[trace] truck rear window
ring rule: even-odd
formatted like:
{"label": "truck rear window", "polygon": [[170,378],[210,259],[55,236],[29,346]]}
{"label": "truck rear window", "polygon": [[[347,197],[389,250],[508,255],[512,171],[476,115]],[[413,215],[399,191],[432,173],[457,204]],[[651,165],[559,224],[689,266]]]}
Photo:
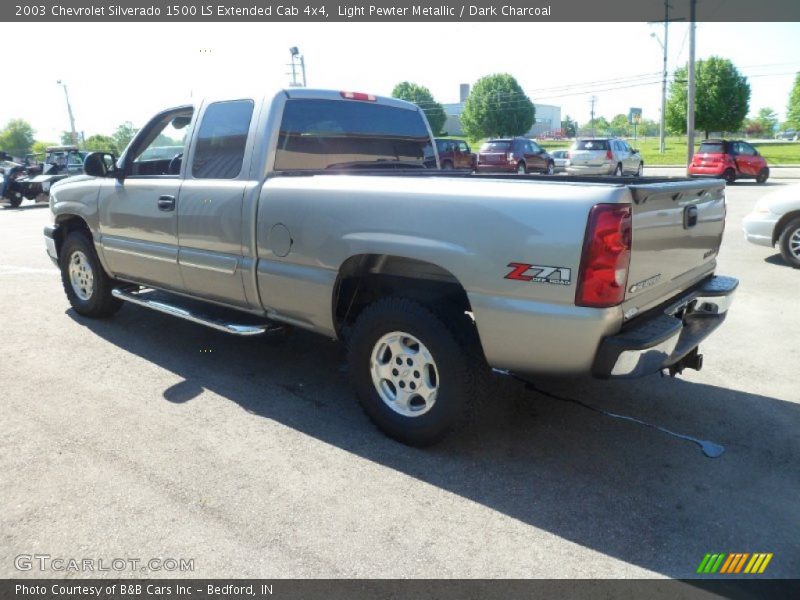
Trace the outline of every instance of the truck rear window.
{"label": "truck rear window", "polygon": [[378,104],[347,100],[287,99],[281,124],[274,168],[278,171],[294,171],[355,168],[436,167],[435,159],[426,123],[418,111]]}

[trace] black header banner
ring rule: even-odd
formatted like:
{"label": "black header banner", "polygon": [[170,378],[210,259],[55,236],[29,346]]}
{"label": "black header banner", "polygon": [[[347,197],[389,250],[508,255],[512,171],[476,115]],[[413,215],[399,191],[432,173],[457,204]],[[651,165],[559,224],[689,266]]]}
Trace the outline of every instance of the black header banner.
{"label": "black header banner", "polygon": [[219,579],[211,580],[189,579],[149,580],[79,579],[69,578],[64,580],[44,579],[0,580],[0,597],[6,600],[139,600],[143,599],[228,600],[458,600],[466,599],[497,600],[565,599],[576,600],[616,599],[681,600],[709,600],[722,598],[754,600],[797,598],[800,593],[799,580],[715,579],[691,580],[543,580],[409,580],[327,579],[295,580],[283,579],[265,580]]}
{"label": "black header banner", "polygon": [[[664,0],[469,0],[419,2],[412,0],[86,0],[4,0],[0,5],[0,21],[15,22],[221,22],[354,22],[603,22],[642,22],[663,20]],[[696,17],[697,21],[739,22],[800,21],[800,0],[696,0]],[[672,19],[689,19],[691,0],[670,0]]]}

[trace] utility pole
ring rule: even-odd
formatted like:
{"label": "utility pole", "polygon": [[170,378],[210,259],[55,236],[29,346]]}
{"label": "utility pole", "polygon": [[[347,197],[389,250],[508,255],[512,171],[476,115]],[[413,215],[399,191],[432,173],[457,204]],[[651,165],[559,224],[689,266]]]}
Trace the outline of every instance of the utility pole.
{"label": "utility pole", "polygon": [[664,5],[665,9],[664,32],[663,57],[662,88],[661,109],[659,139],[659,153],[665,154],[665,112],[667,85],[668,63],[668,38],[669,10],[670,6],[668,0],[665,0]]}
{"label": "utility pole", "polygon": [[696,18],[696,6],[697,0],[690,0],[689,58],[688,67],[687,115],[687,169],[692,160],[694,151],[695,127],[695,40]]}
{"label": "utility pole", "polygon": [[70,123],[71,131],[71,138],[74,145],[78,146],[78,138],[77,133],[75,127],[75,123],[69,99],[67,87],[61,80],[57,80],[57,84],[62,86],[64,91],[65,95]]}
{"label": "utility pole", "polygon": [[594,119],[595,111],[594,109],[597,98],[593,95],[590,99],[591,109],[590,108],[591,119],[590,124],[592,138],[595,136]]}

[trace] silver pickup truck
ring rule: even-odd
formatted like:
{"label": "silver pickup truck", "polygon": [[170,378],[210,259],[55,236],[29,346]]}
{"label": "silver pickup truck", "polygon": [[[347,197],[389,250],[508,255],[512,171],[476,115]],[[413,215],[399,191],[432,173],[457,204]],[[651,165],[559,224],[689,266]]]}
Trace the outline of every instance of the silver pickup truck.
{"label": "silver pickup truck", "polygon": [[725,185],[721,180],[602,179],[508,175],[485,176],[438,170],[438,159],[425,116],[414,104],[360,93],[291,89],[269,96],[205,101],[156,114],[119,158],[98,153],[86,157],[85,174],[56,184],[50,199],[53,221],[45,230],[48,253],[60,268],[66,296],[78,315],[107,318],[126,301],[237,335],[255,335],[289,324],[346,341],[354,392],[369,416],[387,434],[408,444],[425,445],[438,440],[462,420],[484,388],[489,367],[527,375],[592,375],[599,378],[637,377],[666,370],[673,374],[703,365],[697,345],[724,320],[737,280],[713,275],[725,221]]}

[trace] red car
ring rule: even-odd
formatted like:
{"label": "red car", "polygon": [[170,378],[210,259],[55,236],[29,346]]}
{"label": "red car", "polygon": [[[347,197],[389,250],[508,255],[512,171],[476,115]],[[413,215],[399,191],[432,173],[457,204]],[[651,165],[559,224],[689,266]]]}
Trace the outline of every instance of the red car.
{"label": "red car", "polygon": [[506,172],[523,174],[535,172],[551,175],[555,172],[555,163],[553,157],[533,141],[525,138],[517,137],[516,138],[490,139],[481,146],[477,158],[477,172]]}
{"label": "red car", "polygon": [[769,168],[767,162],[751,144],[740,140],[721,140],[706,140],[702,142],[699,150],[694,155],[688,170],[688,174],[693,177],[716,177],[725,179],[728,185],[738,179],[754,179],[759,183],[765,183],[769,176]]}
{"label": "red car", "polygon": [[476,163],[476,155],[472,153],[468,144],[462,140],[438,138],[435,140],[439,157],[439,161],[442,169],[467,169],[474,170]]}

